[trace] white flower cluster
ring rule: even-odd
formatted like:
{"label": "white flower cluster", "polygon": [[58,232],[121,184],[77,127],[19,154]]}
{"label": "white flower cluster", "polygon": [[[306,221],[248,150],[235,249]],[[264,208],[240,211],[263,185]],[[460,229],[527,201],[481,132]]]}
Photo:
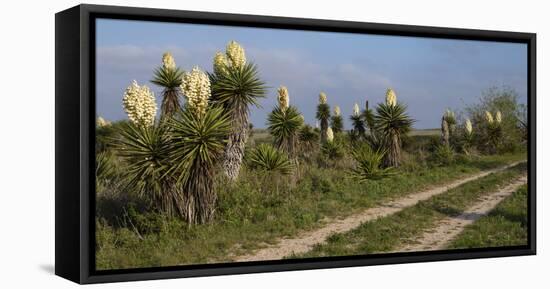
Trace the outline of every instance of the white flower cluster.
{"label": "white flower cluster", "polygon": [[353,116],[357,116],[356,117],[360,115],[360,109],[358,104],[356,102],[353,107]]}
{"label": "white flower cluster", "polygon": [[491,124],[494,122],[494,119],[492,115],[489,111],[485,111],[485,118],[488,123]]}
{"label": "white flower cluster", "polygon": [[171,53],[167,52],[163,54],[162,63],[163,61],[163,67],[167,70],[168,70],[172,71],[176,69],[176,64],[174,59]]}
{"label": "white flower cluster", "polygon": [[201,117],[205,114],[208,104],[208,100],[211,94],[210,83],[208,76],[197,67],[194,67],[191,72],[185,72],[182,79],[182,84],[180,85],[180,89],[187,99],[187,103],[188,107],[194,111],[197,115],[197,116]]}
{"label": "white flower cluster", "polygon": [[386,104],[389,106],[395,106],[397,103],[397,98],[395,93],[393,89],[389,88],[388,88],[386,92]]}
{"label": "white flower cluster", "polygon": [[322,104],[326,104],[327,102],[327,97],[325,93],[323,92],[322,91],[319,95],[319,103]]}
{"label": "white flower cluster", "polygon": [[237,68],[237,69],[243,67],[246,63],[246,58],[244,49],[241,45],[234,41],[230,41],[226,48],[226,52],[227,58],[229,61],[232,67]]}
{"label": "white flower cluster", "polygon": [[334,109],[334,113],[336,117],[340,116],[341,112],[340,108],[339,106],[335,106]]}
{"label": "white flower cluster", "polygon": [[445,113],[445,117],[449,119],[454,119],[455,117],[455,113],[449,109],[447,109]]}
{"label": "white flower cluster", "polygon": [[500,111],[497,111],[495,115],[495,120],[499,125],[502,121],[502,115]]}
{"label": "white flower cluster", "polygon": [[141,86],[134,80],[130,86],[126,90],[123,97],[123,106],[131,122],[137,125],[142,125],[149,126],[154,124],[157,108],[157,106],[154,95],[146,85]]}
{"label": "white flower cluster", "polygon": [[220,75],[221,74],[225,74],[227,71],[228,63],[227,59],[223,53],[219,52],[218,51],[215,55],[213,63],[215,73]]}
{"label": "white flower cluster", "polygon": [[96,121],[96,126],[101,128],[102,127],[110,126],[111,124],[111,122],[107,121],[103,118],[100,116],[99,116]]}
{"label": "white flower cluster", "polygon": [[281,86],[277,91],[278,91],[278,100],[279,106],[284,112],[289,106],[289,96],[287,88],[285,86]]}
{"label": "white flower cluster", "polygon": [[465,130],[468,135],[471,135],[473,131],[473,129],[472,124],[470,119],[466,119],[465,124]]}
{"label": "white flower cluster", "polygon": [[330,128],[327,128],[326,135],[327,133],[327,140],[328,142],[332,142],[334,139],[334,134],[332,128],[328,127]]}

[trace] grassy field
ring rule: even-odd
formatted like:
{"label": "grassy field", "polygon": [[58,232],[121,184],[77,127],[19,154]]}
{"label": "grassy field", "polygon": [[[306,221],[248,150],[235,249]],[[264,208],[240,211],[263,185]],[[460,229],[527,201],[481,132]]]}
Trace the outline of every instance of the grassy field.
{"label": "grassy field", "polygon": [[[321,169],[310,167],[298,171],[299,178],[268,176],[244,170],[236,184],[230,185],[220,179],[217,185],[219,192],[219,206],[215,222],[205,225],[190,226],[176,219],[169,219],[158,213],[146,211],[140,203],[130,201],[121,196],[98,195],[96,231],[97,242],[96,259],[97,269],[130,268],[230,261],[233,256],[247,253],[285,236],[292,236],[301,231],[321,227],[327,218],[343,217],[406,194],[438,185],[487,169],[525,158],[525,154],[509,154],[505,155],[463,158],[448,166],[421,165],[415,162],[399,169],[400,173],[392,177],[363,184],[348,181],[347,172],[340,168]],[[434,218],[457,210],[491,187],[508,180],[525,168],[516,168],[467,185],[456,193],[448,195],[449,203],[438,201],[442,213],[426,205],[400,218],[396,224],[379,227],[378,245],[368,250],[378,251],[390,248],[400,238],[394,238],[397,231],[404,233],[427,223]],[[333,237],[328,244],[335,244],[347,235]],[[321,247],[318,254],[324,254]],[[459,193],[467,197],[457,197]]]}
{"label": "grassy field", "polygon": [[[331,236],[325,244],[318,245],[308,253],[296,256],[291,256],[288,258],[296,258],[330,256],[361,255],[394,250],[412,241],[426,230],[431,228],[437,221],[449,216],[457,215],[484,195],[493,191],[498,187],[508,183],[518,176],[526,172],[526,164],[521,164],[502,172],[489,175],[478,180],[472,181],[428,200],[420,202],[416,205],[405,209],[396,214],[363,224],[358,228],[348,232]],[[497,236],[493,234],[493,238],[505,240],[512,238],[517,241],[517,231],[508,231],[509,227],[494,227],[494,232],[501,235]],[[465,236],[461,237],[462,241],[458,243],[465,247],[469,246],[480,247],[490,243],[490,241],[476,243],[471,240],[475,238],[475,227]],[[522,210],[521,201],[518,197],[512,204],[505,205],[500,211],[507,209],[518,213]],[[491,239],[491,235],[483,237]],[[486,220],[481,224],[487,224]],[[524,199],[522,204],[526,204]]]}
{"label": "grassy field", "polygon": [[469,226],[454,240],[450,246],[452,248],[469,248],[509,246],[526,245],[528,232],[527,223],[527,186],[523,186],[512,195],[499,204],[489,215],[481,218],[473,224]]}

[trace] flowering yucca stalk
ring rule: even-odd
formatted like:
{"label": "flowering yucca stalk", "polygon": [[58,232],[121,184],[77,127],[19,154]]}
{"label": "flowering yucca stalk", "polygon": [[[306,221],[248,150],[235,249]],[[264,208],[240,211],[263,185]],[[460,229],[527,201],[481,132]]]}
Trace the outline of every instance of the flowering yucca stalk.
{"label": "flowering yucca stalk", "polygon": [[353,113],[350,118],[353,127],[350,133],[351,140],[355,142],[360,140],[360,139],[365,137],[365,125],[362,117],[360,111],[359,105],[355,102],[353,109]]}
{"label": "flowering yucca stalk", "polygon": [[123,106],[131,122],[139,126],[150,126],[154,124],[157,109],[157,105],[153,94],[149,88],[145,85],[141,86],[134,80],[130,86],[126,90],[123,97]]}
{"label": "flowering yucca stalk", "polygon": [[494,122],[494,120],[493,116],[489,111],[485,111],[485,120],[486,120],[488,124],[493,124]]}
{"label": "flowering yucca stalk", "polygon": [[331,119],[331,127],[334,134],[340,134],[343,130],[343,120],[341,116],[340,106],[335,106],[334,109],[334,114]]}
{"label": "flowering yucca stalk", "polygon": [[502,115],[500,111],[497,111],[495,115],[495,120],[497,124],[500,124],[502,121]]}
{"label": "flowering yucca stalk", "polygon": [[332,128],[329,127],[327,130],[327,142],[333,142],[334,140],[334,134]]}
{"label": "flowering yucca stalk", "polygon": [[225,53],[217,53],[214,58],[214,74],[209,74],[212,87],[212,95],[211,99],[214,105],[220,105],[230,117],[232,127],[224,153],[223,168],[228,178],[234,181],[238,177],[244,154],[245,145],[249,136],[248,132],[249,124],[249,114],[250,106],[254,105],[259,106],[258,99],[265,97],[266,89],[264,82],[260,80],[259,74],[255,65],[247,61],[244,49],[236,41],[232,41],[227,45]]}
{"label": "flowering yucca stalk", "polygon": [[467,135],[471,135],[473,134],[473,130],[472,123],[470,119],[466,119],[465,124],[465,132]]}
{"label": "flowering yucca stalk", "polygon": [[182,80],[182,84],[180,85],[180,89],[187,99],[187,105],[189,109],[196,113],[197,117],[201,117],[205,114],[208,104],[208,100],[211,94],[209,77],[197,67],[194,67],[191,72],[184,73]]}
{"label": "flowering yucca stalk", "polygon": [[151,82],[164,88],[162,94],[163,95],[161,107],[161,119],[173,115],[180,107],[180,103],[179,86],[181,85],[183,72],[182,70],[178,68],[172,54],[168,52],[163,54],[162,61],[162,65],[154,71],[154,77]]}
{"label": "flowering yucca stalk", "polygon": [[386,152],[384,161],[386,167],[399,167],[401,160],[401,142],[402,136],[409,132],[414,122],[414,120],[410,118],[406,112],[406,106],[398,102],[395,93],[389,88],[386,94],[386,103],[379,104],[376,110],[376,115],[374,116],[376,127],[375,127],[377,134],[379,134],[385,150]]}
{"label": "flowering yucca stalk", "polygon": [[320,139],[321,139],[321,143],[325,143],[327,139],[327,130],[329,125],[330,113],[330,108],[328,104],[327,103],[327,97],[325,93],[321,92],[319,96],[319,103],[317,107],[317,109],[316,118],[319,120],[321,136]]}
{"label": "flowering yucca stalk", "polygon": [[285,86],[281,86],[278,90],[278,102],[279,106],[283,111],[287,109],[289,106],[289,97],[287,88]]}
{"label": "flowering yucca stalk", "polygon": [[370,133],[370,138],[374,138],[376,137],[375,130],[374,117],[374,113],[372,109],[370,109],[368,100],[366,100],[365,103],[365,108],[363,112],[362,113],[363,121],[364,119],[365,130],[368,129]]}
{"label": "flowering yucca stalk", "polygon": [[279,89],[278,94],[279,105],[268,115],[268,129],[270,133],[274,138],[275,146],[279,149],[287,153],[291,159],[295,159],[297,155],[297,149],[299,138],[299,130],[303,124],[303,117],[295,106],[288,105],[289,97],[287,88],[281,87],[285,89]]}
{"label": "flowering yucca stalk", "polygon": [[386,92],[386,105],[391,106],[395,106],[397,103],[397,98],[395,93],[393,89],[389,88],[388,88]]}

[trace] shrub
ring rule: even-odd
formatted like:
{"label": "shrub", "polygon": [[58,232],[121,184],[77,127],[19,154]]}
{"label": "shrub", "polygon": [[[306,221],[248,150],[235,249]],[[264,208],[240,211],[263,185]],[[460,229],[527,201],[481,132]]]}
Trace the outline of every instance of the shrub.
{"label": "shrub", "polygon": [[374,150],[368,145],[363,145],[353,151],[352,155],[356,163],[356,167],[351,170],[351,174],[352,178],[362,183],[371,180],[376,180],[393,175],[395,170],[391,167],[385,168],[383,166],[383,161],[385,153],[386,152],[378,150]]}

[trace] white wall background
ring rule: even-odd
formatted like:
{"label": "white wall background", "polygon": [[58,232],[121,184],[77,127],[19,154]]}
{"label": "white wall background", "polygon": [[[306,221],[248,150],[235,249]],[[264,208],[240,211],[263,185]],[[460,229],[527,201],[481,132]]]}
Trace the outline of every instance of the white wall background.
{"label": "white wall background", "polygon": [[[550,22],[545,1],[512,1],[502,0],[480,1],[465,0],[448,2],[439,0],[363,1],[340,0],[327,2],[290,0],[256,1],[233,0],[229,1],[89,1],[90,3],[175,9],[359,21],[532,32],[538,33],[538,164],[538,256],[413,264],[277,273],[124,283],[99,285],[106,288],[288,288],[300,285],[319,288],[352,287],[391,288],[395,287],[448,288],[498,288],[541,287],[549,282],[550,253],[547,245],[548,237],[549,205],[545,195],[550,186],[545,180],[550,177],[550,172],[544,170],[544,161],[550,161],[550,156],[545,150],[550,144],[550,137],[544,131],[550,124],[545,111],[550,108],[548,96],[549,91],[550,63],[547,55],[550,51]],[[54,13],[76,5],[78,1],[2,1],[0,12],[0,84],[0,126],[0,288],[74,288],[74,284],[53,275],[54,255]]]}

